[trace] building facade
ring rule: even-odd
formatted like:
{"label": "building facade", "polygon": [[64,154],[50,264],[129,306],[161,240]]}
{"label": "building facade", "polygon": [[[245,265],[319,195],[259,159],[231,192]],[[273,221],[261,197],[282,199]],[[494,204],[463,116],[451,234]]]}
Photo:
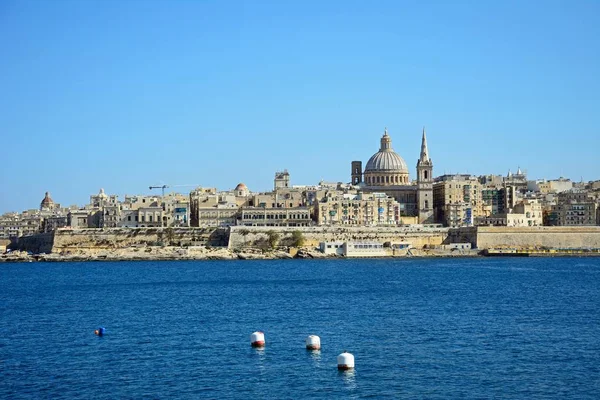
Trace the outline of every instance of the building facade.
{"label": "building facade", "polygon": [[434,222],[433,201],[433,163],[429,157],[425,131],[423,128],[421,151],[417,164],[417,182],[410,182],[409,170],[403,158],[393,150],[391,138],[386,128],[380,140],[380,150],[371,156],[367,163],[363,172],[358,173],[363,164],[359,161],[351,161],[351,182],[365,193],[383,193],[395,199],[399,206],[399,212],[401,217],[416,217],[417,222],[422,223]]}

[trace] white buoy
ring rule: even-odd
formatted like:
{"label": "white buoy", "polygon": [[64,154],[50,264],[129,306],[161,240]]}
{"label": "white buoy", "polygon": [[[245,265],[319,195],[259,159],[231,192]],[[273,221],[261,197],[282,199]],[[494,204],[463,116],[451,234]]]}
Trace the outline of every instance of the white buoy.
{"label": "white buoy", "polygon": [[251,340],[251,345],[254,347],[264,347],[265,343],[264,333],[259,331],[252,333],[250,338]]}
{"label": "white buoy", "polygon": [[306,338],[306,349],[311,350],[318,350],[321,348],[320,337],[315,335],[311,335]]}
{"label": "white buoy", "polygon": [[337,356],[337,362],[339,371],[340,370],[346,370],[353,369],[354,367],[354,356],[346,351],[344,351],[344,352]]}

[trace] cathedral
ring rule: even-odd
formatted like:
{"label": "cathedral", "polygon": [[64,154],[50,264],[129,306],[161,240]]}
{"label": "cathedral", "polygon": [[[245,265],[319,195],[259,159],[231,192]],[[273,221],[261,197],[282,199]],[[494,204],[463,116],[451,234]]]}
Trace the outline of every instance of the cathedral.
{"label": "cathedral", "polygon": [[402,216],[416,217],[419,224],[428,224],[434,222],[433,202],[433,163],[429,157],[425,129],[423,129],[420,155],[416,167],[417,177],[416,182],[410,182],[408,167],[403,158],[393,150],[391,138],[386,129],[380,140],[380,149],[368,161],[363,172],[361,161],[352,161],[351,165],[352,171],[352,184],[359,187],[364,193],[379,192],[385,193],[400,203],[400,211]]}

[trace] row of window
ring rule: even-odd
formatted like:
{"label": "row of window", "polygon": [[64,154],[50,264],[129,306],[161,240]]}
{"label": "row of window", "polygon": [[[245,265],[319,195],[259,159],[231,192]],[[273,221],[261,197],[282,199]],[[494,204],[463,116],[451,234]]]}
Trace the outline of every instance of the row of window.
{"label": "row of window", "polygon": [[[287,216],[284,214],[267,214],[266,219],[277,219],[281,220],[286,219],[309,219],[309,215],[307,214],[289,214],[291,215]],[[265,214],[244,214],[242,218],[245,219],[265,219]]]}
{"label": "row of window", "polygon": [[386,175],[384,176],[383,176],[366,177],[366,183],[370,185],[372,184],[395,183],[408,183],[408,177],[404,176],[393,175],[393,176]]}

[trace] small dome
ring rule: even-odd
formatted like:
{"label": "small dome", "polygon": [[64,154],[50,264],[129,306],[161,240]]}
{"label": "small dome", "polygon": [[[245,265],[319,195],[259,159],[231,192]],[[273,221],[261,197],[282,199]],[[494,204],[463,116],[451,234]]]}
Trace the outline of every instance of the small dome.
{"label": "small dome", "polygon": [[381,144],[380,151],[374,154],[368,161],[365,168],[365,172],[381,171],[390,172],[397,172],[408,173],[408,168],[406,163],[401,156],[394,151],[391,146],[391,139],[386,129],[381,139]]}
{"label": "small dome", "polygon": [[41,203],[42,206],[45,206],[54,205],[54,202],[51,198],[49,192],[45,192],[45,196]]}
{"label": "small dome", "polygon": [[235,187],[235,191],[246,191],[248,190],[247,186],[243,183],[240,183]]}

